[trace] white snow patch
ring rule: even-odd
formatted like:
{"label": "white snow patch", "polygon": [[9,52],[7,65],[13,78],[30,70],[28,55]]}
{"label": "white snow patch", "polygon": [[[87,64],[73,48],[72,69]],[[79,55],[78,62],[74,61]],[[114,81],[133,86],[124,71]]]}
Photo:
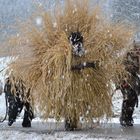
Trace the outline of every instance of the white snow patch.
{"label": "white snow patch", "polygon": [[116,139],[108,138],[110,139],[106,138],[91,138],[89,135],[81,133],[79,134],[71,132],[57,132],[53,134],[45,134],[29,133],[30,134],[16,131],[1,131],[0,134],[0,140],[18,140],[16,139],[23,140],[114,140]]}

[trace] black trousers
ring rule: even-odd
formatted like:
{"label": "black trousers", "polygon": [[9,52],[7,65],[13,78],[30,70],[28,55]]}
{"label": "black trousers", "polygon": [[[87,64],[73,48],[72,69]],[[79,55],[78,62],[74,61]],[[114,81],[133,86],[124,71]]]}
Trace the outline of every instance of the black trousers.
{"label": "black trousers", "polygon": [[22,126],[25,127],[31,127],[31,122],[34,116],[33,117],[33,113],[30,103],[26,102],[25,103],[22,101],[21,100],[19,97],[9,96],[8,99],[8,124],[10,127],[13,123],[14,122],[15,122],[17,117],[21,112],[23,108],[24,107],[25,107],[24,114],[24,116]]}
{"label": "black trousers", "polygon": [[31,122],[34,117],[34,116],[30,103],[27,102],[23,105],[25,106],[24,115],[24,116],[22,124],[23,127],[31,127]]}
{"label": "black trousers", "polygon": [[123,122],[127,124],[128,123],[132,123],[133,122],[133,118],[134,106],[136,105],[132,104],[133,103],[128,100],[124,100],[122,106],[122,110],[120,119],[121,123]]}

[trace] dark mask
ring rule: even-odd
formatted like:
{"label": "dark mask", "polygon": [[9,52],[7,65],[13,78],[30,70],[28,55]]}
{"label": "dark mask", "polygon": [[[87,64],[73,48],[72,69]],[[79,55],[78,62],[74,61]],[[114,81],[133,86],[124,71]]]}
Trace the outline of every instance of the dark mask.
{"label": "dark mask", "polygon": [[83,37],[80,32],[72,32],[70,36],[69,37],[70,42],[72,46],[72,51],[75,56],[81,56],[85,54],[85,50],[83,46]]}

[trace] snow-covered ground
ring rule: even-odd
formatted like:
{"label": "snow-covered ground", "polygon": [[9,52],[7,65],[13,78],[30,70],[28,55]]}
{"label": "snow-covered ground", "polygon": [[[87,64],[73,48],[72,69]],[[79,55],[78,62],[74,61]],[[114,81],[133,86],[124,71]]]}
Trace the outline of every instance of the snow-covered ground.
{"label": "snow-covered ground", "polygon": [[[54,134],[40,134],[40,135],[36,133],[24,133],[16,131],[17,132],[11,131],[4,131],[0,132],[0,140],[117,140],[117,138],[110,138],[94,137],[94,138],[87,134],[75,134],[71,132],[67,133],[68,132],[59,132],[58,134],[58,132]],[[126,140],[123,138],[119,138],[119,140]]]}

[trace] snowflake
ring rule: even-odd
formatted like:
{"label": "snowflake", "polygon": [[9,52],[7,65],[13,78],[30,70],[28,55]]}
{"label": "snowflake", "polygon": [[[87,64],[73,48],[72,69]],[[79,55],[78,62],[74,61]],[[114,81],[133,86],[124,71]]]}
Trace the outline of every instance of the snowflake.
{"label": "snowflake", "polygon": [[109,34],[110,37],[112,37],[112,34]]}
{"label": "snowflake", "polygon": [[52,71],[48,70],[48,74],[50,74],[50,72]]}
{"label": "snowflake", "polygon": [[65,77],[63,74],[61,78],[64,79]]}
{"label": "snowflake", "polygon": [[38,26],[42,25],[42,17],[37,17],[36,19],[36,23]]}
{"label": "snowflake", "polygon": [[55,28],[57,27],[57,23],[55,21],[53,24],[54,29]]}
{"label": "snowflake", "polygon": [[19,33],[17,33],[16,36],[19,37]]}

